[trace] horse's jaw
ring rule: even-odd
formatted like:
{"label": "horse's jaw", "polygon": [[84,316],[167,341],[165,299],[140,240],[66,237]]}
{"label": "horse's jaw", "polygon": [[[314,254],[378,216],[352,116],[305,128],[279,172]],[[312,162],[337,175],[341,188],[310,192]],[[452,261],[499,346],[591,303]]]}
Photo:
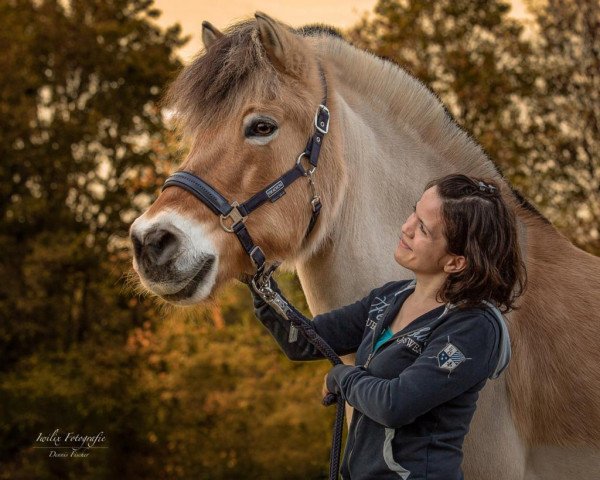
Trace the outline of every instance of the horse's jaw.
{"label": "horse's jaw", "polygon": [[150,218],[147,213],[135,220],[130,229],[130,235],[134,246],[133,267],[138,276],[143,287],[169,303],[180,306],[198,304],[207,299],[216,285],[220,258],[215,243],[210,237],[207,228],[200,223],[185,217],[174,211],[165,210]]}

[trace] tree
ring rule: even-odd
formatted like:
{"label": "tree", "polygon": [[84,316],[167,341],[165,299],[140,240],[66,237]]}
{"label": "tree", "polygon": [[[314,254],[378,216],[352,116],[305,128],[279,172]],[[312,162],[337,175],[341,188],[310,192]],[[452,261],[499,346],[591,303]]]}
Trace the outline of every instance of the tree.
{"label": "tree", "polygon": [[530,186],[529,193],[542,207],[545,213],[577,244],[600,256],[600,3],[596,0],[577,0],[570,2],[549,0],[538,4],[529,5],[536,16],[536,35],[533,42],[533,48],[529,61],[536,71],[536,95],[526,101],[527,116],[526,135],[536,141],[521,168],[524,174],[536,179]]}
{"label": "tree", "polygon": [[[122,349],[131,330],[158,317],[155,306],[141,298],[132,298],[123,288],[122,273],[130,268],[130,258],[122,248],[130,222],[144,206],[142,201],[162,183],[160,173],[148,175],[146,170],[155,170],[154,161],[172,155],[156,150],[155,144],[168,142],[158,101],[162,87],[180,65],[173,50],[184,43],[178,26],[163,31],[152,22],[158,13],[148,0],[55,0],[0,0],[0,69],[0,219],[0,354],[2,361],[0,368],[0,460],[3,478],[10,473],[8,459],[14,459],[13,466],[34,459],[28,478],[67,478],[66,469],[58,463],[44,464],[43,456],[26,456],[39,431],[48,431],[52,425],[81,430],[111,428],[116,432],[144,431],[136,379],[137,359]],[[121,457],[107,464],[116,469],[126,461],[137,463],[119,451]],[[87,401],[95,391],[101,392],[98,402]],[[128,437],[135,447],[136,436]]]}
{"label": "tree", "polygon": [[366,17],[349,32],[350,39],[359,46],[397,63],[431,88],[442,100],[455,119],[482,144],[491,157],[503,166],[509,166],[519,161],[512,133],[515,125],[509,120],[517,113],[510,98],[529,92],[527,85],[531,82],[531,72],[517,61],[529,48],[528,44],[521,40],[522,26],[508,17],[509,5],[500,1],[444,0],[433,2],[380,0],[375,7],[374,15]]}
{"label": "tree", "polygon": [[[129,270],[131,258],[125,243],[129,223],[154,197],[177,153],[157,105],[161,90],[179,65],[173,50],[184,42],[177,27],[162,31],[152,22],[157,14],[150,1],[130,0],[50,1],[0,0],[0,64],[5,73],[0,79],[0,215],[0,273],[5,280],[0,285],[0,418],[0,479],[111,478],[144,479],[217,478],[318,478],[326,469],[331,416],[319,406],[319,389],[325,363],[302,366],[288,362],[253,318],[249,292],[240,286],[226,290],[218,304],[180,315],[124,288],[123,272]],[[92,451],[88,459],[51,459],[46,451],[35,449],[37,436],[57,429],[85,434],[105,433],[109,449]],[[281,284],[294,290],[296,304],[300,303],[299,287],[282,278]],[[215,329],[209,312],[214,311],[221,321]]]}
{"label": "tree", "polygon": [[[4,361],[1,368],[7,369],[22,356],[39,348],[68,349],[71,344],[83,341],[93,329],[119,328],[119,322],[133,318],[118,281],[126,258],[118,255],[119,240],[127,236],[128,225],[140,209],[140,194],[154,191],[158,185],[139,182],[144,168],[152,168],[156,155],[151,148],[156,142],[165,143],[163,120],[157,102],[162,88],[179,65],[173,50],[184,43],[178,26],[162,31],[151,21],[158,13],[147,0],[81,1],[62,2],[58,1],[0,0],[0,39],[2,76],[0,80],[0,218],[0,276],[11,281],[0,284],[0,353]],[[97,313],[104,311],[114,316],[110,320]]]}

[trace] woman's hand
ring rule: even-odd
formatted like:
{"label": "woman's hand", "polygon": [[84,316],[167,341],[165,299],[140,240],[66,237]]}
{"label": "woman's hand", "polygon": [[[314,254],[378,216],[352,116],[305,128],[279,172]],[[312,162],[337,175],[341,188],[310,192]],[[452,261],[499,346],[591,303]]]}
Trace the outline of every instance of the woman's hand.
{"label": "woman's hand", "polygon": [[328,372],[324,377],[324,382],[322,388],[322,397],[323,399],[332,392],[329,391],[327,386],[327,382]]}

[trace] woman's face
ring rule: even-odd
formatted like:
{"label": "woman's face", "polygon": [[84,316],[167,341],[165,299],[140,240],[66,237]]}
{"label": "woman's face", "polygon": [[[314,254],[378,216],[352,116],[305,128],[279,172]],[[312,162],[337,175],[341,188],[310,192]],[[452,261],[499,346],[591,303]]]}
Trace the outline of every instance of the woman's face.
{"label": "woman's face", "polygon": [[424,274],[428,275],[454,271],[452,264],[457,256],[447,253],[447,242],[443,232],[443,223],[441,210],[442,202],[436,191],[438,187],[434,186],[425,191],[415,206],[415,210],[402,226],[400,240],[396,249],[394,257],[398,264],[411,270],[416,274]]}

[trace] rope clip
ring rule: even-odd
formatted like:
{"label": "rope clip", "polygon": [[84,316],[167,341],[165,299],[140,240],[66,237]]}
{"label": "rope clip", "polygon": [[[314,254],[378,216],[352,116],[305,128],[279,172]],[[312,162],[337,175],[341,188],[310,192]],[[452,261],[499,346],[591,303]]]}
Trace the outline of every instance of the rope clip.
{"label": "rope clip", "polygon": [[254,291],[279,314],[289,321],[288,314],[291,310],[287,302],[283,299],[281,295],[272,289],[270,280],[274,271],[279,267],[280,263],[276,262],[265,268],[262,272],[258,272],[251,280],[251,285]]}

